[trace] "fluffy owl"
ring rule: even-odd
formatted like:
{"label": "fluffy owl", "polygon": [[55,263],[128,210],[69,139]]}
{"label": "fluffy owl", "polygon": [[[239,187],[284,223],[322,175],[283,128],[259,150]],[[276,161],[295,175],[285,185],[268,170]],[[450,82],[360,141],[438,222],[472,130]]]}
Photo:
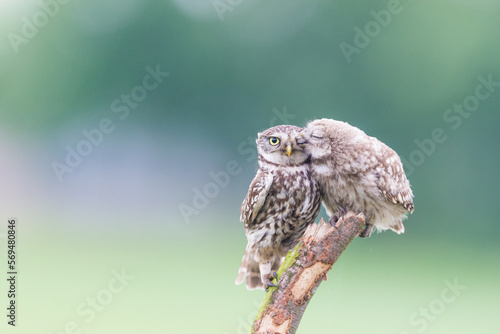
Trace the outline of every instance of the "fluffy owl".
{"label": "fluffy owl", "polygon": [[366,227],[360,236],[369,237],[374,227],[380,231],[390,229],[398,233],[404,233],[402,221],[408,213],[414,211],[413,194],[399,157],[396,152],[377,139],[367,135],[361,130],[346,123],[329,119],[322,119],[309,122],[303,132],[308,143],[306,149],[311,155],[311,169],[314,180],[318,182],[324,206],[330,216],[334,213],[352,211],[365,214],[366,220]]}
{"label": "fluffy owl", "polygon": [[296,245],[304,233],[307,226],[314,221],[320,209],[321,199],[317,183],[312,179],[308,154],[304,148],[306,142],[299,126],[283,125],[271,128],[259,134],[257,139],[258,161],[259,167],[256,175],[251,183],[247,194],[242,204],[240,220],[244,223],[246,235],[248,242],[236,280],[236,284],[241,284],[245,279],[247,289],[266,288],[273,285],[271,274],[277,270],[288,251]]}

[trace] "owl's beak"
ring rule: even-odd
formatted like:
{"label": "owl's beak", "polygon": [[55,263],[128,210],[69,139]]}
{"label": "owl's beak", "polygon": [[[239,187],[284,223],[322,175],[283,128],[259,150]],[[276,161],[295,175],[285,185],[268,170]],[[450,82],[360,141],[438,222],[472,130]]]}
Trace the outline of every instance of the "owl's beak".
{"label": "owl's beak", "polygon": [[287,142],[286,145],[286,152],[289,157],[291,156],[292,150],[292,144],[289,142]]}

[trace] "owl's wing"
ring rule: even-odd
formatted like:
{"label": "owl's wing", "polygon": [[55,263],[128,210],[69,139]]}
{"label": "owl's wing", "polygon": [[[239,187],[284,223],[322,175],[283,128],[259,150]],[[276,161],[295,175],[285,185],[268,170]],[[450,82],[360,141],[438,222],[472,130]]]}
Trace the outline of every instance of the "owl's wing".
{"label": "owl's wing", "polygon": [[396,204],[401,204],[406,209],[412,213],[414,211],[413,194],[408,180],[403,169],[403,166],[399,157],[395,151],[384,145],[382,149],[382,161],[379,161],[375,174],[377,181],[377,185],[379,189],[388,200]]}
{"label": "owl's wing", "polygon": [[255,219],[260,210],[263,205],[268,194],[270,188],[273,182],[273,176],[271,173],[265,172],[259,169],[250,186],[247,194],[242,204],[240,211],[241,212],[240,221],[245,223],[245,227],[252,223]]}

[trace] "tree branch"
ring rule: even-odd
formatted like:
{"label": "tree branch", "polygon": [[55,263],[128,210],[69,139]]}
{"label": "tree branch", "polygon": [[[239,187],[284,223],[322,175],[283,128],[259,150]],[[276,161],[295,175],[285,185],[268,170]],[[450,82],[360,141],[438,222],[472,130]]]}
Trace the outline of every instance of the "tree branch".
{"label": "tree branch", "polygon": [[352,240],[361,232],[365,224],[364,216],[349,212],[333,226],[322,219],[319,224],[311,224],[307,229],[299,244],[289,252],[278,272],[279,279],[277,288],[270,288],[265,297],[261,307],[252,326],[250,333],[263,334],[295,334],[303,314],[310,300],[323,280],[327,279],[327,273]]}

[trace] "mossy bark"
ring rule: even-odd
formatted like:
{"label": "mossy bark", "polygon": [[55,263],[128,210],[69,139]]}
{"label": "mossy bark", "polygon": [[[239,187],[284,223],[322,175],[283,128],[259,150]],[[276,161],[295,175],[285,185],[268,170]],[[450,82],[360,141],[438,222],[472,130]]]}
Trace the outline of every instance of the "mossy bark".
{"label": "mossy bark", "polygon": [[310,300],[323,280],[326,280],[327,273],[352,240],[361,232],[365,224],[363,215],[357,215],[350,211],[334,225],[327,223],[322,219],[319,224],[311,224],[297,246],[289,252],[278,272],[278,287],[269,289],[249,333],[282,334],[292,334],[296,332],[303,314]]}

